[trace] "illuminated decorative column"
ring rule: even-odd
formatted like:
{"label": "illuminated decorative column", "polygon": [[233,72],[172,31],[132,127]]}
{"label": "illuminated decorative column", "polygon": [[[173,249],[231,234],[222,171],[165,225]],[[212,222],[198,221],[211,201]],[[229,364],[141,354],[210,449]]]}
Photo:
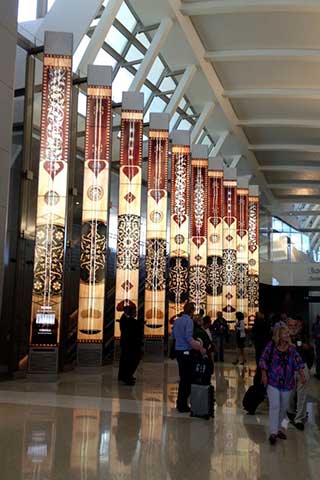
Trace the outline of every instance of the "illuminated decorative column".
{"label": "illuminated decorative column", "polygon": [[98,344],[96,361],[101,364],[102,358],[102,349],[105,291],[106,261],[107,229],[109,196],[111,129],[111,97],[112,67],[88,65],[87,107],[86,126],[83,202],[80,266],[80,283],[78,317],[78,328],[77,341],[83,345],[78,345],[78,362],[86,365],[86,354],[89,347],[92,357],[94,346],[88,347],[88,343]]}
{"label": "illuminated decorative column", "polygon": [[145,303],[145,325],[144,332],[146,337],[159,338],[163,338],[165,333],[165,306],[166,284],[166,253],[167,221],[167,203],[168,193],[167,188],[168,172],[169,114],[163,113],[150,113],[148,175],[147,210],[147,227],[146,260]]}
{"label": "illuminated decorative column", "polygon": [[189,131],[173,131],[172,138],[171,177],[171,183],[170,250],[169,277],[169,287],[168,291],[169,305],[169,324],[168,329],[170,334],[173,321],[183,308],[184,303],[188,300],[188,282],[189,260],[189,219],[190,197],[189,185],[190,183],[190,135]]}
{"label": "illuminated decorative column", "polygon": [[189,281],[189,300],[195,303],[196,309],[197,314],[200,308],[206,310],[207,258],[207,215],[208,167],[208,147],[205,145],[192,145],[191,180],[191,195],[190,218],[190,258]]}
{"label": "illuminated decorative column", "polygon": [[255,314],[259,309],[259,190],[258,186],[249,186],[249,206],[248,243],[248,316],[249,326],[252,326],[255,318]]}
{"label": "illuminated decorative column", "polygon": [[235,315],[237,303],[236,298],[237,274],[237,224],[236,217],[237,195],[236,168],[224,168],[223,195],[224,198],[223,203],[223,307],[222,311],[225,318],[232,328],[235,321]]}
{"label": "illuminated decorative column", "polygon": [[41,352],[41,347],[58,347],[60,338],[60,322],[61,318],[64,268],[65,240],[65,220],[67,196],[67,175],[69,156],[69,131],[73,41],[72,34],[58,32],[45,32],[45,39],[43,63],[43,75],[40,153],[36,231],[30,341],[29,371],[34,372],[57,372],[57,348],[46,348],[46,352]]}
{"label": "illuminated decorative column", "polygon": [[124,92],[122,101],[120,158],[119,199],[118,224],[117,257],[115,331],[116,339],[120,336],[119,320],[125,306],[135,306],[138,310],[139,278],[140,238],[141,194],[141,183],[142,177],[141,173],[142,151],[143,119],[144,97],[143,93]]}
{"label": "illuminated decorative column", "polygon": [[207,234],[208,238],[207,267],[207,314],[213,319],[215,319],[218,311],[222,311],[223,268],[223,225],[222,220],[223,198],[223,160],[220,156],[209,160],[209,163],[212,168],[208,173],[208,217],[207,226],[208,230]]}
{"label": "illuminated decorative column", "polygon": [[244,314],[246,326],[248,325],[248,296],[247,292],[248,276],[248,182],[247,178],[240,177],[238,178],[237,193],[237,310]]}

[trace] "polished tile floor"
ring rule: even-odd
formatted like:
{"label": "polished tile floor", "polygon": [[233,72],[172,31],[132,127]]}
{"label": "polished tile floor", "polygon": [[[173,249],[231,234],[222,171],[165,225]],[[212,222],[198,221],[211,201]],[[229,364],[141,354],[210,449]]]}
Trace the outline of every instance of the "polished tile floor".
{"label": "polished tile floor", "polygon": [[235,367],[230,363],[216,366],[214,381],[217,399],[215,419],[207,421],[190,417],[186,414],[178,414],[175,409],[178,376],[175,362],[169,360],[162,363],[144,361],[139,368],[136,387],[118,386],[116,365],[103,367],[94,374],[68,373],[61,375],[57,383],[34,383],[30,379],[0,383],[0,480],[93,480],[97,479],[178,480],[198,479],[233,480],[287,480],[318,480],[320,476],[320,383],[312,379],[308,404],[309,420],[304,432],[297,431],[290,425],[288,429],[288,440],[280,442],[272,448],[268,443],[268,429],[267,406],[263,404],[254,417],[243,414],[241,403],[244,392],[251,383],[254,370],[249,366]]}

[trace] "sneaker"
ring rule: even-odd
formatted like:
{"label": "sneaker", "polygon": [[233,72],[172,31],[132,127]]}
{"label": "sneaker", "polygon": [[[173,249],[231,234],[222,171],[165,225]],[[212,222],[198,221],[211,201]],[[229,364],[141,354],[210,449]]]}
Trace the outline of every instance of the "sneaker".
{"label": "sneaker", "polygon": [[287,411],[287,416],[290,421],[293,422],[295,418],[295,413],[292,413]]}
{"label": "sneaker", "polygon": [[278,438],[284,440],[288,439],[287,438],[286,434],[282,431],[280,429],[277,435]]}
{"label": "sneaker", "polygon": [[293,422],[293,424],[295,427],[296,428],[301,431],[305,430],[304,429],[304,424],[301,422]]}
{"label": "sneaker", "polygon": [[275,445],[276,444],[277,436],[276,434],[271,434],[269,437],[269,442],[271,445]]}

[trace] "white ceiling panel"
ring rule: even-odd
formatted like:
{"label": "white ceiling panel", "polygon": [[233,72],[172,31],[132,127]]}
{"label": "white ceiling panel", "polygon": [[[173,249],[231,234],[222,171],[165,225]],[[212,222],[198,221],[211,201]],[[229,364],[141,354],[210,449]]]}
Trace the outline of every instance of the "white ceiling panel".
{"label": "white ceiling panel", "polygon": [[278,98],[280,99],[266,98],[248,98],[246,99],[232,99],[231,103],[239,119],[262,118],[285,118],[290,119],[294,118],[301,119],[320,120],[320,101],[312,99]]}
{"label": "white ceiling panel", "polygon": [[266,144],[270,143],[275,144],[287,144],[320,145],[320,131],[316,129],[294,128],[280,127],[258,128],[245,127],[244,129],[248,139],[251,144]]}
{"label": "white ceiling panel", "polygon": [[318,62],[284,61],[249,61],[215,62],[214,67],[225,89],[266,88],[319,88],[320,82],[320,57]]}
{"label": "white ceiling panel", "polygon": [[264,48],[320,48],[320,38],[319,34],[320,14],[302,13],[294,13],[278,12],[276,13],[250,14],[250,13],[230,15],[197,16],[191,17],[193,23],[204,45],[207,50],[216,50]]}

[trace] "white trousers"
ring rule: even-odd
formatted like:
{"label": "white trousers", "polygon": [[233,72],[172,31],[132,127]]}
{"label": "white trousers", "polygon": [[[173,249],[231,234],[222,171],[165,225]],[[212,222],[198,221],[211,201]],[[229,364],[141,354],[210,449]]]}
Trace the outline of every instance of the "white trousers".
{"label": "white trousers", "polygon": [[277,434],[281,427],[281,425],[286,416],[286,412],[288,407],[291,391],[282,391],[268,384],[267,391],[269,402],[269,418],[270,434]]}

